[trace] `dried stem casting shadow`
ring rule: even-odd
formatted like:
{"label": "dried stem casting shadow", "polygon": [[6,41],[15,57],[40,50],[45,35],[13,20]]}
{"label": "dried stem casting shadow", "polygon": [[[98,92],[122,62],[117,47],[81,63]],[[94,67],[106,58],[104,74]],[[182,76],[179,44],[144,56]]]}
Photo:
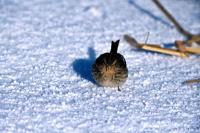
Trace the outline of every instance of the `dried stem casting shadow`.
{"label": "dried stem casting shadow", "polygon": [[146,14],[156,21],[158,21],[163,24],[171,28],[172,28],[172,25],[163,19],[153,14],[149,11],[145,9],[141,6],[140,6],[137,4],[136,4],[134,0],[128,0],[128,3],[136,8],[143,13]]}
{"label": "dried stem casting shadow", "polygon": [[159,0],[153,0],[153,1],[158,7],[166,16],[175,26],[180,33],[184,35],[187,39],[185,43],[187,43],[191,45],[192,45],[192,42],[195,42],[200,45],[200,35],[195,35],[184,29],[174,17],[168,12],[160,2]]}
{"label": "dried stem casting shadow", "polygon": [[[176,50],[162,47],[158,44],[147,44],[146,42],[144,43],[138,43],[135,38],[132,37],[128,35],[124,35],[124,39],[133,47],[138,49],[142,49],[144,50],[157,52],[165,54],[173,55],[182,57],[183,58],[188,57],[190,53],[191,54],[200,54],[200,48],[194,47],[192,47],[193,42],[195,42],[200,45],[200,35],[195,35],[185,30],[178,22],[164,7],[159,1],[160,0],[152,0],[158,7],[167,17],[170,21],[174,24],[178,31],[186,37],[186,40],[175,40],[174,46],[175,45],[177,49]],[[131,0],[132,4],[136,4],[132,1]],[[189,45],[190,47],[187,46]]]}
{"label": "dried stem casting shadow", "polygon": [[169,49],[160,47],[160,45],[154,44],[138,43],[136,39],[135,38],[128,35],[124,35],[124,40],[128,42],[132,47],[139,49],[144,49],[142,50],[157,52],[165,54],[173,55],[183,57],[187,57],[187,54],[185,53],[183,53],[177,50]]}
{"label": "dried stem casting shadow", "polygon": [[91,71],[91,67],[94,62],[96,58],[96,55],[94,49],[90,47],[89,49],[88,47],[88,52],[89,58],[87,59],[78,59],[74,61],[72,65],[73,65],[73,68],[75,72],[83,78],[93,83],[95,83],[95,82],[92,76]]}
{"label": "dried stem casting shadow", "polygon": [[159,8],[166,16],[176,27],[178,31],[187,37],[191,37],[192,35],[192,34],[185,30],[178,22],[177,20],[176,22],[176,20],[164,7],[158,0],[153,0],[153,1]]}
{"label": "dried stem casting shadow", "polygon": [[190,47],[185,47],[184,41],[177,40],[175,41],[175,45],[177,48],[176,50],[174,49],[167,48],[159,46],[161,45],[159,44],[152,44],[142,43],[138,43],[136,39],[135,38],[130,36],[130,35],[125,34],[124,36],[124,40],[128,42],[133,48],[142,49],[148,51],[158,52],[160,53],[172,55],[179,56],[183,58],[188,57],[190,53],[191,54],[200,54],[200,48]]}

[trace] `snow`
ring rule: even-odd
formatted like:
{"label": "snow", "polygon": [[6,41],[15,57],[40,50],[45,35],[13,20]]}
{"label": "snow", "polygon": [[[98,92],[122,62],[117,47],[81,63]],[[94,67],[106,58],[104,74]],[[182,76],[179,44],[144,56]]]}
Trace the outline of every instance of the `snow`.
{"label": "snow", "polygon": [[[105,132],[109,133],[116,132],[133,133],[131,132],[167,133],[171,132],[190,133],[188,132],[196,133],[200,132],[200,83],[189,85],[182,84],[185,80],[199,78],[200,74],[200,59],[198,55],[193,55],[186,59],[149,52],[139,51],[132,49],[122,38],[125,33],[135,37],[139,41],[144,42],[148,31],[150,35],[148,42],[168,44],[174,42],[174,40],[184,38],[150,0],[143,1],[139,0],[96,0],[92,1],[88,0],[33,0],[29,1],[25,0],[0,0],[0,59],[0,133],[15,132],[63,132],[74,133]],[[113,88],[100,87],[95,84],[90,72],[91,66],[97,56],[105,52],[110,51],[110,42],[117,39],[121,39],[119,51],[126,59],[129,71],[129,77],[120,92]],[[162,2],[166,7],[179,21],[186,29],[194,33],[199,33],[200,29],[200,2],[197,0],[183,0],[177,1],[169,0]]]}

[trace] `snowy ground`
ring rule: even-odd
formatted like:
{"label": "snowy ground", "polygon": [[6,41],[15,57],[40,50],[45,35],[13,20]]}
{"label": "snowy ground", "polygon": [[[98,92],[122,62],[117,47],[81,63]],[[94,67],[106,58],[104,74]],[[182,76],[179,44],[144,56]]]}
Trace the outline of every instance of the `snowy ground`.
{"label": "snowy ground", "polygon": [[[186,85],[181,83],[186,80],[200,77],[200,56],[193,55],[186,59],[153,53],[133,50],[125,41],[121,40],[119,51],[126,59],[129,71],[129,78],[122,88],[121,92],[111,89],[97,86],[92,79],[90,71],[90,67],[97,56],[110,50],[110,44],[111,40],[122,39],[123,34],[128,33],[136,38],[143,43],[149,31],[150,35],[148,42],[168,44],[174,42],[175,39],[183,39],[183,37],[150,0],[57,0],[0,0],[0,115],[0,132],[20,132],[59,132],[76,133],[103,132],[110,133],[114,132],[125,133],[139,132],[158,133],[163,132],[196,133],[200,133],[200,84]],[[180,22],[186,29],[194,33],[200,33],[200,0],[163,0],[162,2],[166,7]]]}

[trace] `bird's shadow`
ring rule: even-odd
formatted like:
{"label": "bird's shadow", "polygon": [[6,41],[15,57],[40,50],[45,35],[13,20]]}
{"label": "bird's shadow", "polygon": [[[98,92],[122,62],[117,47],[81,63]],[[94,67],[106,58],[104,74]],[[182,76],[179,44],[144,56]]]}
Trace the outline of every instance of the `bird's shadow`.
{"label": "bird's shadow", "polygon": [[79,75],[83,78],[93,83],[95,83],[94,79],[93,79],[91,71],[92,67],[92,65],[94,62],[96,58],[96,56],[95,52],[93,48],[89,47],[88,50],[88,52],[89,58],[83,59],[84,58],[76,59],[72,64],[73,66],[73,70]]}
{"label": "bird's shadow", "polygon": [[153,19],[160,22],[161,23],[171,28],[174,27],[172,25],[160,17],[157,16],[152,13],[146,9],[145,9],[141,6],[134,2],[136,1],[133,0],[128,0],[128,3],[133,6],[140,11],[145,14],[149,16]]}

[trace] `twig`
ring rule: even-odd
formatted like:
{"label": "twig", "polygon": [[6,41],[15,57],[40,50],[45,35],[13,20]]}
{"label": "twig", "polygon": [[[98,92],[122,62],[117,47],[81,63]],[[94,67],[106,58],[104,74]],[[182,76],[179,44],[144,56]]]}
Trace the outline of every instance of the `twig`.
{"label": "twig", "polygon": [[157,44],[150,44],[142,43],[138,43],[136,39],[128,35],[124,35],[125,42],[126,40],[131,46],[135,48],[142,49],[150,51],[159,52],[161,53],[173,55],[182,57],[184,58],[189,56],[189,53],[196,54],[200,54],[200,48],[189,47],[185,47],[185,43],[187,42],[184,41],[176,40],[175,43],[178,50],[163,48],[159,46],[161,45]]}
{"label": "twig", "polygon": [[188,80],[183,83],[187,84],[191,84],[200,82],[200,79],[191,79],[193,80]]}
{"label": "twig", "polygon": [[156,46],[157,47],[150,45],[142,45],[141,49],[147,50],[151,51],[158,52],[165,54],[173,55],[182,57],[183,58],[188,57],[188,54],[181,52],[177,50],[170,49],[158,47]]}
{"label": "twig", "polygon": [[196,54],[200,54],[200,48],[187,47],[186,46],[186,51],[190,53]]}
{"label": "twig", "polygon": [[180,52],[186,53],[187,52],[183,41],[176,40],[175,43],[175,45]]}
{"label": "twig", "polygon": [[182,57],[186,57],[189,55],[186,53],[184,53],[177,50],[162,48],[158,45],[154,44],[148,44],[138,43],[135,38],[132,37],[128,35],[124,35],[124,39],[132,46],[136,48],[142,49],[150,51],[159,52],[165,54],[173,55]]}
{"label": "twig", "polygon": [[191,39],[187,40],[186,43],[190,45],[191,47],[192,45],[192,43],[195,42],[200,45],[200,35],[193,35]]}
{"label": "twig", "polygon": [[167,17],[175,26],[179,32],[183,34],[185,37],[186,35],[187,41],[187,43],[191,46],[193,42],[195,42],[200,45],[200,35],[195,35],[185,30],[172,15],[168,12],[160,2],[159,0],[153,0],[153,1],[158,7]]}
{"label": "twig", "polygon": [[176,20],[164,7],[159,1],[160,0],[153,0],[153,1],[159,8],[168,18],[171,22],[175,25],[179,32],[186,36],[188,39],[192,38],[193,34],[192,34],[184,29],[178,22],[177,20],[176,22]]}

